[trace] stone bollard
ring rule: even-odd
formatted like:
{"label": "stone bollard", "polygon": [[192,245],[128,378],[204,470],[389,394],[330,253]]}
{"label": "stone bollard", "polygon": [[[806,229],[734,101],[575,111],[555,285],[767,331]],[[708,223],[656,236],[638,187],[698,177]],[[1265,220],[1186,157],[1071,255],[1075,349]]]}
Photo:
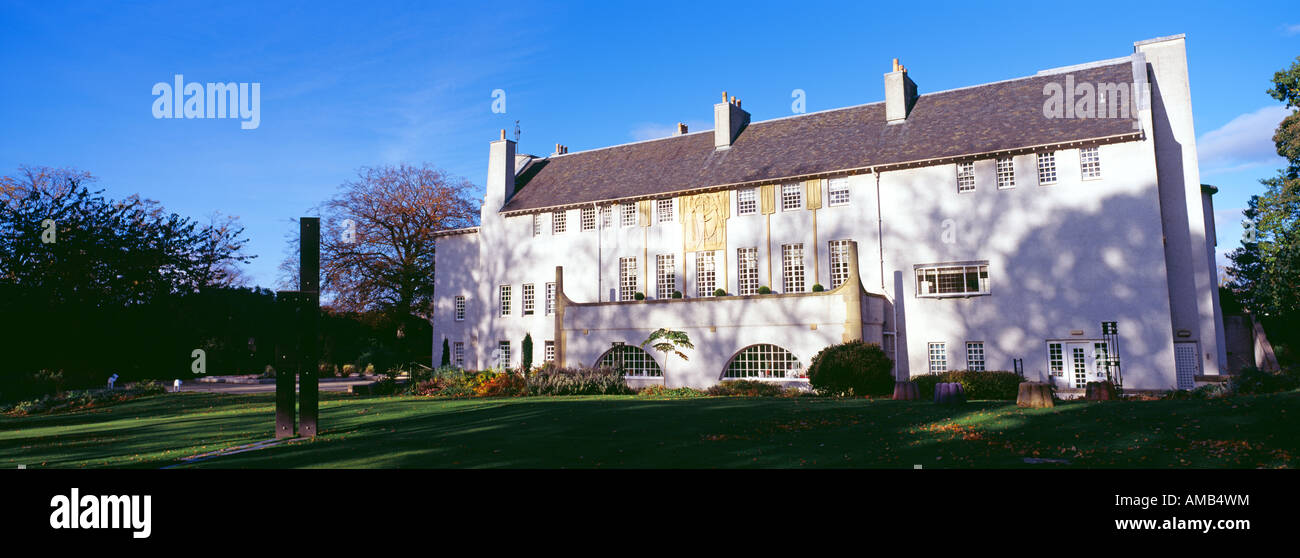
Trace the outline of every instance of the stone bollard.
{"label": "stone bollard", "polygon": [[892,400],[904,400],[911,401],[919,399],[919,389],[916,382],[908,381],[896,381]]}
{"label": "stone bollard", "polygon": [[1044,382],[1035,382],[1027,381],[1019,384],[1019,388],[1017,402],[1017,407],[1036,408],[1054,408],[1054,403],[1052,392],[1051,385]]}
{"label": "stone bollard", "polygon": [[938,383],[935,388],[934,402],[940,404],[960,404],[966,401],[964,391],[961,384],[957,382],[952,382],[948,383]]}
{"label": "stone bollard", "polygon": [[1109,401],[1118,399],[1114,385],[1108,381],[1102,381],[1100,382],[1088,382],[1086,385],[1085,400],[1092,401]]}

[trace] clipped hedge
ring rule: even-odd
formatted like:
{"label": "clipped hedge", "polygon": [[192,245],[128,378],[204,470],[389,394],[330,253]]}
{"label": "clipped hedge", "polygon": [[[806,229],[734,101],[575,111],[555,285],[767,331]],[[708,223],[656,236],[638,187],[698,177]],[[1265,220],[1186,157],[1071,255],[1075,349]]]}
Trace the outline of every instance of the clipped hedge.
{"label": "clipped hedge", "polygon": [[892,362],[885,354],[879,345],[866,343],[862,341],[853,341],[846,343],[829,346],[821,350],[813,357],[807,373],[811,386],[819,392],[826,394],[850,394],[858,396],[875,395],[886,395],[892,393],[895,381],[891,373]]}
{"label": "clipped hedge", "polygon": [[1018,395],[1019,384],[1025,380],[1014,372],[1008,371],[968,371],[950,371],[938,374],[928,374],[917,376],[912,376],[910,380],[917,383],[921,400],[933,400],[935,385],[942,382],[956,382],[961,384],[968,399],[1001,400],[1015,400]]}

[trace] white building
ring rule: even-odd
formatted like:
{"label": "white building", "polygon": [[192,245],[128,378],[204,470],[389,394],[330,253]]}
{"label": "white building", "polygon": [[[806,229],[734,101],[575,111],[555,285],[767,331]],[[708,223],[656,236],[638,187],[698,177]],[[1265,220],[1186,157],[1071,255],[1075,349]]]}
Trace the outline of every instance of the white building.
{"label": "white building", "polygon": [[[480,227],[443,232],[438,239],[434,344],[449,340],[453,362],[469,369],[519,367],[525,333],[534,340],[534,364],[553,359],[567,366],[621,364],[631,383],[704,387],[733,376],[796,384],[819,349],[854,338],[880,344],[894,359],[898,379],[944,369],[1012,370],[1019,359],[1025,375],[1072,389],[1103,374],[1098,360],[1119,353],[1126,389],[1191,388],[1196,375],[1218,375],[1226,360],[1216,284],[1210,191],[1200,185],[1183,36],[1136,42],[1131,56],[1039,72],[1034,76],[921,95],[902,66],[885,75],[886,101],[753,123],[734,96],[714,106],[715,129],[571,154],[561,146],[546,158],[517,154],[513,140],[492,141]],[[638,346],[659,327],[686,331],[696,347],[686,362]],[[1118,339],[1106,340],[1101,322],[1117,322]]]}

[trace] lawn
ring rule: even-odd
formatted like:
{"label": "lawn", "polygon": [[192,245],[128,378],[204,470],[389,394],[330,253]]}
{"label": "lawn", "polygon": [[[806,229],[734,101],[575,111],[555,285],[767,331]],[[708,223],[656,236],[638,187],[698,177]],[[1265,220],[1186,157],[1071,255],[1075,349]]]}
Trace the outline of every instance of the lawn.
{"label": "lawn", "polygon": [[1054,409],[1022,410],[1007,402],[973,402],[961,407],[941,407],[929,403],[864,400],[749,398],[652,399],[628,396],[445,400],[410,397],[367,397],[323,393],[319,438],[184,464],[185,457],[268,439],[272,432],[274,395],[163,394],[105,407],[51,415],[0,418],[0,467],[118,468],[201,467],[236,468],[326,467],[331,468],[742,468],[854,467],[925,468],[1182,467],[1205,468],[1297,467],[1300,463],[1300,437],[1290,419],[1300,412],[1300,391],[1281,394],[1206,400],[1087,403],[1062,403]]}

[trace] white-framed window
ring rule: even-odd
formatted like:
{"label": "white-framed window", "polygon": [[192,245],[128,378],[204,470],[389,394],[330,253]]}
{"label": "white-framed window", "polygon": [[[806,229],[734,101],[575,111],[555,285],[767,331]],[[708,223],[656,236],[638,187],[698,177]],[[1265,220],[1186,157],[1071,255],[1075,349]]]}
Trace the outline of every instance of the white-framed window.
{"label": "white-framed window", "polygon": [[496,369],[506,369],[510,367],[511,357],[511,341],[501,340],[498,345],[498,356],[496,364]]}
{"label": "white-framed window", "polygon": [[757,192],[758,188],[746,188],[737,190],[737,215],[751,215],[758,213]]}
{"label": "white-framed window", "polygon": [[587,231],[594,230],[596,226],[596,211],[594,207],[583,207],[580,211],[580,226],[582,231]]}
{"label": "white-framed window", "polygon": [[619,301],[633,301],[636,290],[637,278],[637,265],[635,257],[619,258]]}
{"label": "white-framed window", "polygon": [[670,199],[659,199],[655,201],[657,220],[658,223],[672,222],[674,219],[674,206],[673,199],[669,198]]}
{"label": "white-framed window", "polygon": [[830,206],[837,206],[848,205],[850,201],[849,179],[845,178],[838,178],[829,180],[828,191],[828,202]]}
{"label": "white-framed window", "polygon": [[1052,376],[1063,376],[1064,370],[1064,364],[1063,347],[1062,343],[1048,343],[1049,352],[1048,356],[1049,360],[1049,371]]}
{"label": "white-framed window", "polygon": [[971,192],[975,191],[976,186],[975,184],[974,165],[973,161],[957,163],[956,168],[956,175],[958,190],[959,193]]}
{"label": "white-framed window", "polygon": [[546,315],[553,315],[555,311],[556,283],[552,282],[548,282],[545,286],[545,300],[544,304],[545,306],[544,310]]}
{"label": "white-framed window", "polygon": [[637,225],[637,215],[636,204],[633,202],[625,202],[621,204],[621,225],[625,227]]}
{"label": "white-framed window", "polygon": [[932,374],[947,372],[946,344],[942,342],[930,342],[928,345],[928,371]]}
{"label": "white-framed window", "polygon": [[1038,179],[1040,185],[1048,185],[1057,183],[1057,172],[1055,156],[1055,152],[1045,152],[1036,154]]}
{"label": "white-framed window", "polygon": [[802,195],[803,191],[801,183],[782,184],[782,211],[788,211],[801,209],[803,205]]}
{"label": "white-framed window", "polygon": [[805,292],[805,272],[803,256],[804,252],[802,243],[781,245],[783,267],[783,292],[790,293]]}
{"label": "white-framed window", "polygon": [[499,288],[499,306],[500,316],[509,316],[511,312],[511,285],[501,285]]}
{"label": "white-framed window", "polygon": [[1072,348],[1072,368],[1074,375],[1074,388],[1085,388],[1087,383],[1086,350],[1082,347],[1076,346]]}
{"label": "white-framed window", "polygon": [[833,240],[828,243],[829,248],[831,279],[831,289],[838,287],[848,279],[850,270],[849,247],[851,240]]}
{"label": "white-framed window", "polygon": [[603,206],[600,210],[601,216],[600,223],[601,229],[607,229],[612,227],[612,218],[613,206]]}
{"label": "white-framed window", "polygon": [[968,341],[966,344],[967,370],[974,371],[985,371],[985,362],[984,343]]}
{"label": "white-framed window", "polygon": [[542,231],[541,214],[532,214],[533,237],[540,236]]}
{"label": "white-framed window", "polygon": [[656,298],[661,299],[670,299],[676,286],[675,258],[673,254],[660,254],[656,256]]}
{"label": "white-framed window", "polygon": [[650,377],[662,377],[663,373],[661,368],[650,354],[641,348],[631,345],[617,344],[598,359],[597,367],[607,367],[620,371],[625,376]]}
{"label": "white-framed window", "polygon": [[1080,166],[1082,179],[1097,179],[1101,178],[1101,174],[1099,152],[1099,147],[1093,147],[1081,148],[1079,152],[1080,156]]}
{"label": "white-framed window", "polygon": [[743,296],[757,294],[758,288],[758,257],[757,248],[752,247],[748,248],[740,248],[737,250],[738,268],[738,294]]}
{"label": "white-framed window", "polygon": [[997,185],[998,189],[1010,189],[1015,187],[1014,159],[1010,157],[996,159],[996,171]]}
{"label": "white-framed window", "polygon": [[453,343],[453,363],[456,367],[464,369],[465,365],[464,342],[458,342]]}
{"label": "white-framed window", "polygon": [[546,340],[544,343],[544,362],[555,362],[555,345],[553,340]]}
{"label": "white-framed window", "polygon": [[807,377],[801,362],[789,351],[776,345],[768,344],[760,344],[747,347],[736,354],[728,364],[723,378],[732,379],[753,379],[757,380],[772,379],[780,380]]}
{"label": "white-framed window", "polygon": [[535,289],[533,284],[524,284],[522,288],[522,315],[533,315],[535,306]]}
{"label": "white-framed window", "polygon": [[696,273],[697,297],[702,297],[713,296],[717,287],[716,280],[716,265],[715,252],[711,251],[696,251]]}
{"label": "white-framed window", "polygon": [[464,321],[466,312],[466,296],[460,295],[455,297],[454,301],[455,303],[455,321]]}
{"label": "white-framed window", "polygon": [[567,228],[567,211],[563,210],[557,210],[552,212],[552,234],[558,234],[566,232]]}
{"label": "white-framed window", "polygon": [[936,296],[965,296],[990,294],[988,263],[980,262],[969,264],[941,264],[916,267],[917,297]]}

